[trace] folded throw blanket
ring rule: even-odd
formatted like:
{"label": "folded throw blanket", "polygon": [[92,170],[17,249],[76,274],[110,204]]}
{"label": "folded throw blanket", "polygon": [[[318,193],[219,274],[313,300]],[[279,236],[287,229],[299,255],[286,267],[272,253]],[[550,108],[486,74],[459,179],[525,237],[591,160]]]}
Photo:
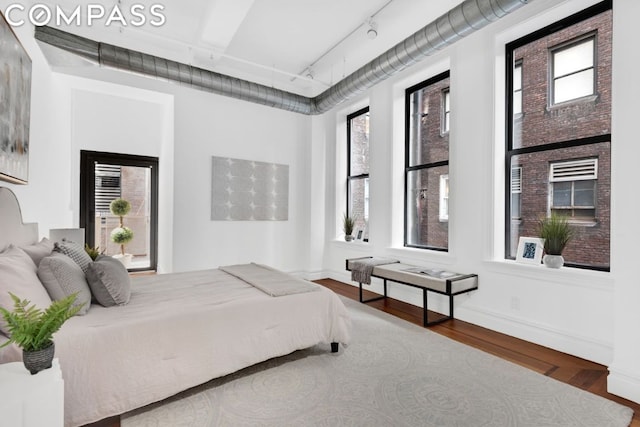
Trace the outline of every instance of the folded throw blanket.
{"label": "folded throw blanket", "polygon": [[367,284],[371,284],[371,275],[375,266],[396,263],[400,262],[394,259],[379,257],[372,257],[370,258],[363,258],[350,260],[351,268],[351,280],[360,283]]}
{"label": "folded throw blanket", "polygon": [[300,279],[288,274],[264,265],[252,263],[250,264],[245,264],[219,267],[219,269],[244,281],[269,295],[274,297],[318,290],[320,286],[305,280]]}

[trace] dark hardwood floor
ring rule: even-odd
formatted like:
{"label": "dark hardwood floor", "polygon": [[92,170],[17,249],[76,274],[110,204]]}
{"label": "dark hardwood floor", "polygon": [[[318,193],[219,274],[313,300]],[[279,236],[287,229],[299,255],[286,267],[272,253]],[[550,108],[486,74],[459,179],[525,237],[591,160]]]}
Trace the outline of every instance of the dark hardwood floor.
{"label": "dark hardwood floor", "polygon": [[[608,372],[606,367],[598,364],[503,334],[455,319],[428,328],[433,331],[465,344],[479,349],[547,376],[627,406],[635,411],[630,427],[640,427],[640,405],[606,392],[606,379]],[[393,299],[387,299],[368,303],[368,305],[418,325],[422,326],[422,308]],[[358,288],[332,279],[325,279],[315,281],[339,294],[358,301]],[[89,425],[92,427],[120,427],[119,416]],[[365,290],[364,299],[377,295]],[[430,319],[438,313],[429,312]]]}

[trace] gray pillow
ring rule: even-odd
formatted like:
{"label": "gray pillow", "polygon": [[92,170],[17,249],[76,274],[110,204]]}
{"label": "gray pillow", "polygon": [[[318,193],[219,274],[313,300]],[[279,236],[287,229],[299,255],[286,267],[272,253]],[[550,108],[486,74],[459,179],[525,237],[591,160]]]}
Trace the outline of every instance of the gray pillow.
{"label": "gray pillow", "polygon": [[62,242],[56,242],[54,245],[54,251],[59,252],[71,258],[75,262],[79,265],[83,272],[86,273],[88,265],[92,262],[92,260],[85,250],[83,246],[77,243],[63,239]]}
{"label": "gray pillow", "polygon": [[[43,310],[49,307],[51,300],[45,289],[36,274],[36,267],[31,258],[22,250],[14,246],[10,245],[5,251],[0,253],[0,306],[10,311],[14,310],[14,304],[9,294],[11,292],[22,300],[28,300],[38,308]],[[9,336],[9,332],[2,316],[0,316],[0,329],[5,335]]]}
{"label": "gray pillow", "polygon": [[43,238],[40,242],[32,245],[26,246],[20,248],[29,255],[37,267],[43,258],[47,256],[51,255],[54,247],[53,243],[47,238]]}
{"label": "gray pillow", "polygon": [[52,300],[60,300],[74,293],[78,293],[74,306],[84,304],[78,313],[79,315],[83,315],[87,313],[90,307],[91,299],[91,292],[82,269],[70,258],[60,253],[55,253],[50,256],[43,258],[37,270],[37,274]]}
{"label": "gray pillow", "polygon": [[131,291],[130,277],[125,267],[120,261],[109,256],[100,255],[93,263],[89,264],[86,274],[93,296],[97,302],[106,307],[117,305],[124,305],[128,303],[130,299]]}

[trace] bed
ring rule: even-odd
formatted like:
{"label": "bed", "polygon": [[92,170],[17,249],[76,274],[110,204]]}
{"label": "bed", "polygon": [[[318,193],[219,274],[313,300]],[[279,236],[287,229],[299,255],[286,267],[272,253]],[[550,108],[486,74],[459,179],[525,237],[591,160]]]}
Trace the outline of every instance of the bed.
{"label": "bed", "polygon": [[[133,277],[131,281],[131,299],[127,305],[108,307],[92,304],[88,314],[71,318],[55,336],[56,356],[59,360],[65,383],[65,425],[72,426],[82,425],[129,411],[265,360],[316,345],[326,345],[328,358],[338,343],[348,344],[350,339],[350,318],[341,300],[330,290],[312,283],[313,290],[274,297],[233,275],[219,269],[201,271]],[[11,244],[19,246],[38,242],[37,224],[23,224],[19,205],[12,191],[0,187],[0,250]],[[21,360],[20,349],[10,346],[0,350],[0,363]],[[7,339],[0,332],[0,343]]]}

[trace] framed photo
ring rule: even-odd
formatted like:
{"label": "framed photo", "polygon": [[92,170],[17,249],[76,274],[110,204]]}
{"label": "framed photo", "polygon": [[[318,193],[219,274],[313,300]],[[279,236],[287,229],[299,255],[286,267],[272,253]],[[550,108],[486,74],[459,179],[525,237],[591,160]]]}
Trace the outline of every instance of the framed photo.
{"label": "framed photo", "polygon": [[538,264],[538,266],[541,262],[544,246],[543,240],[539,238],[525,237],[520,237],[516,257],[516,261],[521,263]]}
{"label": "framed photo", "polygon": [[357,228],[354,233],[354,240],[357,241],[361,242],[363,241],[364,233],[364,229],[362,228]]}

